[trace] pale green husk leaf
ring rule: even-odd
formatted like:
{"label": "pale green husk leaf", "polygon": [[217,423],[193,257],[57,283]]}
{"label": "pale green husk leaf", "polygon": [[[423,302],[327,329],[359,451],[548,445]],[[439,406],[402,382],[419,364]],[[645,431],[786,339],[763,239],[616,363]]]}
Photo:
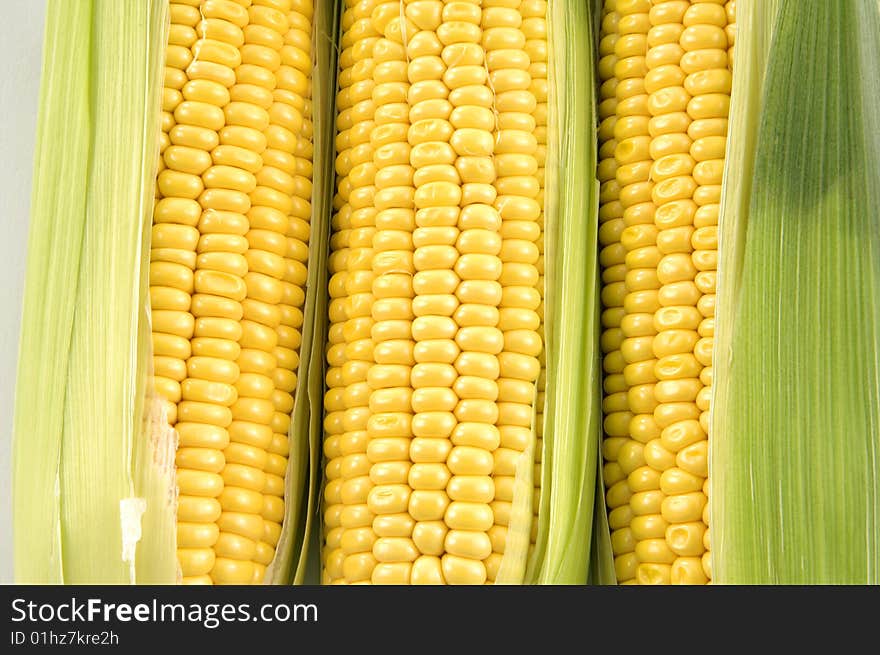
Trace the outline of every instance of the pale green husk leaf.
{"label": "pale green husk leaf", "polygon": [[162,583],[176,581],[173,457],[174,433],[166,429],[155,396],[147,386],[150,346],[148,290],[149,233],[157,158],[161,76],[167,25],[167,3],[163,1],[51,0],[48,5],[25,292],[15,407],[13,467],[15,574],[20,583]]}
{"label": "pale green husk leaf", "polygon": [[548,42],[550,46],[548,140],[545,192],[545,332],[546,380],[541,491],[536,542],[524,577],[527,584],[583,584],[587,582],[596,501],[598,457],[601,428],[601,368],[599,344],[598,245],[598,183],[596,179],[594,17],[592,4],[577,0],[549,0],[548,5]]}
{"label": "pale green husk leaf", "polygon": [[732,122],[721,226],[719,291],[712,409],[710,517],[714,582],[725,584],[877,584],[880,559],[880,457],[880,104],[880,6],[873,0],[826,2],[787,0],[776,2],[739,1]]}

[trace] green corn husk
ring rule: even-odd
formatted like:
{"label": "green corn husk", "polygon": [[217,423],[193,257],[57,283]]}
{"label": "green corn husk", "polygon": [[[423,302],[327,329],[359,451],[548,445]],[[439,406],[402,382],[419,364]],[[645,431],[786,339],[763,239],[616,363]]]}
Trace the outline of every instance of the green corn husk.
{"label": "green corn husk", "polygon": [[174,514],[173,433],[162,425],[149,400],[144,372],[150,359],[150,332],[147,314],[149,235],[157,154],[162,61],[167,27],[167,3],[157,0],[136,3],[105,0],[51,0],[48,5],[26,281],[15,410],[13,468],[15,575],[20,583],[159,583],[176,579]]}
{"label": "green corn husk", "polygon": [[290,435],[307,435],[308,488],[303,514],[304,527],[296,546],[299,558],[296,573],[292,580],[293,584],[318,584],[320,580],[320,550],[314,550],[320,539],[320,504],[318,500],[320,489],[323,422],[324,376],[324,358],[323,339],[327,332],[327,297],[324,291],[328,285],[327,258],[329,251],[329,227],[335,171],[333,153],[335,102],[334,80],[338,53],[336,47],[336,27],[338,23],[338,4],[315,0],[314,6],[312,43],[315,51],[312,86],[314,148],[313,163],[312,233],[311,237],[307,289],[308,312],[305,323],[312,326],[309,341],[312,345],[307,358],[301,351],[301,361],[307,362],[305,386],[301,382],[297,397],[308,404],[308,422],[299,426],[296,407]]}
{"label": "green corn husk", "polygon": [[880,3],[872,0],[750,2],[737,2],[738,25],[730,141],[721,218],[720,268],[710,462],[713,581],[724,584],[877,584],[880,559],[880,458],[880,106]]}
{"label": "green corn husk", "polygon": [[541,492],[536,543],[525,575],[525,582],[532,584],[585,584],[588,579],[594,516],[597,511],[597,477],[601,416],[601,363],[599,354],[598,227],[598,183],[596,179],[594,35],[595,17],[593,4],[577,0],[549,0],[548,5],[549,81],[548,132],[555,137],[548,139],[545,194],[545,261],[552,263],[546,267],[545,326],[546,380]]}
{"label": "green corn husk", "polygon": [[327,261],[329,230],[329,211],[333,168],[332,147],[334,98],[329,80],[335,70],[335,42],[332,37],[335,18],[334,4],[315,0],[312,25],[313,63],[312,69],[313,175],[312,210],[307,280],[306,284],[299,372],[288,434],[291,446],[285,478],[285,515],[275,557],[267,569],[264,581],[268,584],[302,584],[308,581],[316,584],[318,578],[309,575],[310,557],[317,561],[319,557],[309,552],[315,514],[320,476],[319,459],[323,417],[323,336],[326,332],[326,297],[322,291],[327,285]]}

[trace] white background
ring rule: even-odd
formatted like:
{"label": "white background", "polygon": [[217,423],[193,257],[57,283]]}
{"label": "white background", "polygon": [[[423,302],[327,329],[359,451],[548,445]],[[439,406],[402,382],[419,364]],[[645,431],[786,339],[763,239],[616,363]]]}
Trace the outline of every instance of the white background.
{"label": "white background", "polygon": [[0,583],[12,582],[12,566],[10,458],[14,389],[28,225],[33,154],[42,52],[42,40],[46,0],[0,0]]}

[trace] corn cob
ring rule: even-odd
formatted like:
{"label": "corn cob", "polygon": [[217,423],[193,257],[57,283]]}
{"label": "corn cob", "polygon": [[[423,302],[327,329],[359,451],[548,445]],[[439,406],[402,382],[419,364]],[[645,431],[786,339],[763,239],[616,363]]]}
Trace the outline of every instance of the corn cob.
{"label": "corn cob", "polygon": [[[344,435],[344,423],[348,408],[346,398],[350,398],[345,380],[357,375],[362,385],[365,379],[356,362],[348,363],[346,356],[346,323],[348,316],[348,260],[350,255],[351,209],[347,201],[348,175],[352,167],[350,159],[352,117],[351,89],[352,85],[353,50],[356,44],[360,54],[369,51],[376,37],[363,10],[356,15],[354,7],[347,6],[341,17],[341,29],[337,104],[336,169],[338,190],[333,205],[336,212],[332,218],[331,254],[329,260],[329,322],[325,406],[326,415],[324,423],[325,437],[323,448],[326,459],[324,501],[324,528],[323,581],[329,583],[343,579],[344,554],[341,548],[342,526],[342,486],[347,480],[343,479],[342,456],[364,456],[366,452],[366,433],[361,429],[361,435]],[[366,492],[359,493],[360,501],[347,515],[355,519],[366,513]],[[366,81],[365,73],[361,72],[361,88]],[[362,323],[370,327],[368,318],[364,315]],[[360,393],[360,407],[367,402]],[[357,21],[359,32],[351,30]],[[363,143],[363,133],[356,137]],[[365,43],[362,36],[373,40]],[[368,482],[362,474],[361,480]]]}
{"label": "corn cob", "polygon": [[178,507],[178,557],[184,583],[260,583],[274,555],[284,514],[284,482],[289,446],[287,436],[298,369],[311,207],[311,126],[309,120],[312,3],[287,0],[185,0],[170,5],[171,24],[166,59],[157,201],[153,217],[150,276],[155,388],[165,401],[168,420],[180,437],[177,455]]}
{"label": "corn cob", "polygon": [[731,82],[728,55],[733,4],[721,2],[619,0],[606,3],[600,69],[603,78],[600,135],[603,151],[598,175],[606,187],[601,210],[605,301],[605,441],[607,500],[618,581],[642,584],[704,584],[710,577],[707,501],[708,412],[711,389],[718,214]]}
{"label": "corn cob", "polygon": [[324,581],[352,583],[475,584],[494,581],[503,562],[517,462],[533,438],[531,424],[540,364],[538,271],[539,201],[535,103],[526,31],[537,53],[546,40],[541,3],[512,1],[460,2],[393,2],[347,2],[342,21],[337,130],[337,191],[331,243],[330,320],[324,451],[327,458],[324,500]]}

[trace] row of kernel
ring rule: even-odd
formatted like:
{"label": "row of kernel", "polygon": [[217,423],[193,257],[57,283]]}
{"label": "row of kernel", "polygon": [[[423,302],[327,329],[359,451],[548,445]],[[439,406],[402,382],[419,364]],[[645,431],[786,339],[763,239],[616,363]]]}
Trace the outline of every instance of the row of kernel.
{"label": "row of kernel", "polygon": [[341,479],[343,419],[346,407],[343,368],[345,361],[345,325],[348,299],[346,290],[351,210],[347,201],[343,200],[339,190],[348,184],[347,177],[351,169],[349,139],[352,126],[350,92],[354,60],[352,27],[355,21],[354,2],[347,2],[341,17],[341,28],[339,64],[335,150],[337,154],[335,165],[337,177],[337,191],[333,199],[334,214],[331,220],[330,254],[328,262],[329,274],[329,329],[326,356],[327,362],[323,451],[326,459],[323,504],[324,547],[322,554],[322,582],[326,584],[343,581],[343,554],[341,546],[343,504],[341,498]]}
{"label": "row of kernel", "polygon": [[[539,185],[539,191],[536,200],[541,208],[538,220],[539,236],[536,243],[539,255],[536,265],[538,280],[536,287],[541,301],[538,310],[539,326],[537,331],[543,345],[545,340],[544,325],[545,272],[544,249],[545,221],[544,204],[548,109],[548,45],[545,33],[526,34],[525,50],[530,62],[528,71],[532,80],[531,89],[537,103],[533,114],[536,124],[535,134],[537,142],[535,156],[538,168],[536,174]],[[530,542],[533,548],[537,535],[537,519],[541,492],[542,460],[546,374],[546,352],[543,346],[540,356],[541,371],[537,383],[535,434],[535,464],[533,474],[534,489],[533,502],[533,517],[530,536]],[[546,31],[547,0],[524,0],[519,8],[524,19],[542,19]]]}
{"label": "row of kernel", "polygon": [[[337,193],[333,201],[337,213],[333,220],[334,235],[331,240],[330,270],[331,274],[330,339],[327,356],[329,368],[324,450],[327,461],[326,471],[328,480],[324,492],[325,518],[324,581],[334,583],[346,583],[345,561],[347,556],[342,547],[342,536],[346,530],[340,521],[346,505],[365,505],[367,489],[358,494],[357,481],[363,481],[363,476],[343,476],[343,456],[366,451],[366,430],[351,435],[350,424],[351,420],[350,409],[362,407],[367,394],[362,391],[359,399],[351,393],[363,388],[369,364],[349,358],[349,345],[355,341],[350,335],[351,298],[349,290],[353,283],[357,289],[357,277],[351,274],[356,249],[352,247],[352,207],[350,203],[353,141],[363,146],[363,133],[356,132],[359,122],[352,117],[355,102],[352,98],[355,64],[365,58],[366,45],[364,41],[374,33],[369,20],[372,7],[349,0],[342,15],[342,28],[339,83],[336,149]],[[352,495],[361,496],[361,503],[352,502]],[[351,479],[355,479],[355,485],[349,484],[344,495],[343,488]],[[359,75],[362,88],[365,77],[362,71]],[[363,89],[358,96],[363,99]]]}
{"label": "row of kernel", "polygon": [[453,308],[455,356],[454,404],[449,441],[451,447],[446,458],[448,506],[443,517],[446,532],[442,562],[444,577],[449,584],[483,584],[488,578],[489,559],[492,553],[491,533],[494,517],[491,506],[494,496],[492,451],[499,445],[497,400],[498,354],[501,348],[501,335],[497,328],[498,316],[500,261],[500,217],[492,205],[495,198],[492,148],[495,119],[492,109],[493,95],[489,86],[484,51],[479,42],[485,32],[480,26],[487,10],[470,4],[450,3],[445,8],[438,34],[444,46],[441,55],[446,68],[442,79],[449,91],[448,99],[451,110],[445,126],[451,150],[448,165],[460,184],[450,186],[447,200],[450,206],[450,254],[454,262]]}
{"label": "row of kernel", "polygon": [[[194,229],[196,222],[187,221],[186,216],[168,209],[155,215],[151,243],[151,309],[160,311],[189,311],[191,289],[154,284],[154,276],[166,274],[168,282],[175,278],[186,287],[191,285],[191,278],[172,265],[183,265],[192,270],[193,266],[187,266],[193,258],[199,233]],[[158,203],[164,196],[157,179],[167,167],[165,153],[171,144],[169,134],[175,125],[173,112],[183,100],[181,90],[187,81],[185,70],[193,58],[189,47],[195,40],[194,26],[199,18],[197,9],[186,5],[172,4],[169,8],[171,22],[170,39],[165,55],[165,70],[162,100],[160,146],[155,195]],[[180,384],[186,376],[185,359],[157,353],[154,347],[154,387],[161,397],[170,426],[176,424],[177,406],[180,396]],[[178,340],[159,336],[153,336],[161,352],[183,351]],[[154,327],[153,334],[167,334]],[[174,150],[168,156],[173,160]],[[192,10],[196,14],[193,21]]]}
{"label": "row of kernel", "polygon": [[[728,23],[725,29],[728,39],[728,69],[733,71],[736,30],[736,0],[729,0],[725,5]],[[704,572],[710,585],[712,579],[711,558],[710,529],[708,517],[708,478],[703,490],[707,497],[707,505],[704,509],[703,518],[706,528],[704,535],[704,546],[706,551],[703,555],[702,562]],[[707,323],[703,324],[700,332],[701,336],[714,336],[714,317],[711,321],[707,316]],[[710,389],[709,393],[711,397],[711,379],[707,385]],[[717,220],[716,222],[716,240],[717,238]],[[708,424],[705,428],[708,435]],[[704,413],[708,418],[708,413]]]}
{"label": "row of kernel", "polygon": [[[603,390],[606,397],[627,392],[620,349],[623,337],[620,326],[624,311],[623,306],[626,251],[619,239],[623,228],[622,211],[619,200],[619,186],[616,179],[617,164],[614,155],[617,144],[614,135],[617,102],[616,95],[617,80],[614,73],[616,62],[615,47],[618,37],[617,28],[619,20],[615,0],[605,0],[601,25],[598,72],[600,80],[598,114],[599,121],[598,136],[599,142],[597,176],[600,183],[599,237],[602,280],[601,348],[603,353]],[[631,514],[628,503],[631,494],[626,477],[621,471],[617,458],[621,446],[627,438],[630,415],[623,396],[617,395],[619,411],[608,412],[609,405],[603,401],[603,410],[606,414],[603,424],[605,437],[603,441],[603,479],[605,486],[617,580],[622,583],[635,577],[634,555],[626,539],[620,539],[629,528]]]}
{"label": "row of kernel", "polygon": [[[300,146],[309,89],[308,75],[311,5],[302,1],[294,11],[289,0],[256,0],[250,13],[251,21],[245,32],[245,51],[249,61],[273,72],[274,84],[267,78],[260,94],[261,105],[268,111],[269,124],[264,131],[267,144],[253,197],[253,205],[249,214],[250,225],[248,258],[254,262],[251,269],[280,282],[264,284],[254,292],[262,295],[263,309],[278,309],[252,314],[251,319],[275,331],[277,340],[271,351],[275,361],[271,376],[271,440],[266,448],[265,481],[263,489],[263,534],[256,547],[255,578],[261,581],[266,566],[271,562],[280,533],[284,511],[283,494],[289,444],[287,436],[296,381],[304,289],[306,281],[305,266],[308,251],[305,240],[287,238],[292,229],[307,237],[308,232],[296,227],[296,221],[303,222],[309,219],[311,182],[299,174],[303,167],[295,157]],[[273,305],[268,302],[270,293],[280,301]]]}
{"label": "row of kernel", "polygon": [[637,564],[628,532],[632,515],[628,504],[631,494],[626,475],[622,472],[618,459],[620,449],[628,440],[631,415],[626,397],[628,389],[623,373],[624,363],[620,348],[623,341],[621,326],[624,314],[626,251],[620,239],[624,227],[619,185],[616,176],[618,166],[614,155],[618,142],[615,138],[618,81],[614,72],[619,58],[615,54],[620,16],[616,10],[616,0],[606,0],[599,49],[600,60],[598,68],[601,84],[599,91],[599,161],[597,173],[600,184],[599,238],[603,288],[601,295],[603,310],[601,318],[603,330],[601,341],[604,374],[604,425],[603,457],[605,461],[603,476],[607,491],[606,496],[617,580],[622,583],[634,580]]}
{"label": "row of kernel", "polygon": [[621,235],[621,242],[626,250],[624,315],[621,325],[624,340],[620,347],[626,365],[623,372],[627,388],[627,406],[632,415],[629,427],[629,441],[619,450],[618,461],[632,494],[630,501],[631,518],[628,539],[638,565],[635,578],[639,584],[645,583],[646,564],[652,561],[651,543],[638,540],[639,523],[652,513],[657,482],[652,470],[644,464],[643,443],[653,429],[654,383],[652,343],[654,338],[653,315],[657,308],[657,232],[654,226],[654,206],[651,196],[652,187],[649,124],[651,99],[646,92],[645,81],[652,42],[648,34],[650,2],[629,2],[624,13],[620,2],[621,19],[619,25],[620,36],[615,47],[619,60],[615,71],[618,78],[616,93],[618,101],[615,134],[618,144],[615,154],[618,166],[617,174],[625,228]]}
{"label": "row of kernel", "polygon": [[[262,494],[262,504],[255,513],[263,519],[261,532],[247,535],[254,544],[254,582],[261,581],[266,567],[271,561],[280,532],[283,515],[283,478],[286,469],[287,435],[295,377],[282,363],[295,364],[300,334],[283,323],[297,323],[298,310],[285,310],[282,304],[286,299],[289,307],[302,301],[305,276],[299,274],[296,286],[283,279],[289,272],[287,232],[297,190],[304,186],[296,180],[293,154],[302,124],[303,95],[308,92],[304,84],[298,85],[292,68],[282,65],[281,53],[289,26],[290,0],[258,0],[248,10],[250,22],[244,29],[243,61],[233,93],[234,101],[250,105],[250,120],[243,126],[260,131],[264,138],[261,148],[262,166],[254,172],[256,185],[250,194],[247,264],[247,298],[243,303],[244,313],[242,346],[251,351],[252,359],[248,368],[242,367],[234,427],[249,427],[247,434],[256,440],[233,439],[239,447],[237,465],[257,467],[264,473],[262,486],[249,488]],[[240,161],[237,166],[245,167],[248,162]]]}
{"label": "row of kernel", "polygon": [[655,184],[652,194],[654,213],[652,224],[646,227],[653,234],[652,253],[654,303],[650,310],[651,320],[643,327],[652,337],[646,345],[647,356],[642,373],[650,383],[648,400],[653,416],[645,415],[633,435],[640,443],[639,474],[644,484],[639,497],[634,499],[631,528],[639,560],[638,579],[641,584],[667,584],[672,556],[665,541],[666,523],[660,513],[665,494],[661,490],[660,472],[653,464],[657,455],[652,443],[659,437],[662,407],[657,404],[657,389],[663,389],[663,369],[657,365],[668,349],[668,337],[664,324],[670,289],[667,285],[671,259],[667,256],[676,250],[676,233],[663,230],[669,206],[665,202],[674,193],[681,149],[687,150],[688,142],[683,142],[679,122],[680,112],[687,100],[674,73],[680,54],[679,38],[683,29],[679,12],[687,6],[688,2],[658,2],[651,9],[649,17],[651,27],[648,33],[647,71],[644,82],[651,118],[647,125],[650,136],[648,147],[652,162],[651,179]]}
{"label": "row of kernel", "polygon": [[[283,238],[275,232],[263,229],[259,221],[275,199],[265,185],[267,162],[263,159],[268,147],[269,111],[275,86],[273,70],[277,65],[277,31],[272,25],[285,19],[278,10],[256,5],[248,8],[248,23],[244,25],[242,37],[235,36],[241,55],[241,64],[236,70],[236,82],[231,89],[231,106],[235,108],[227,127],[237,128],[237,140],[231,141],[224,165],[249,174],[247,187],[237,189],[248,194],[250,205],[247,211],[248,230],[245,234],[246,296],[242,301],[242,335],[240,339],[240,376],[236,383],[239,399],[233,407],[228,462],[224,475],[234,490],[224,502],[224,523],[221,533],[239,550],[223,553],[223,564],[234,579],[243,580],[250,573],[252,583],[261,581],[265,564],[274,554],[263,541],[266,525],[262,517],[266,498],[262,494],[267,485],[268,449],[273,436],[271,427],[274,359],[271,352],[276,338],[274,328],[278,321],[278,275],[283,266],[281,257]],[[260,155],[259,161],[252,156],[253,151]]]}
{"label": "row of kernel", "polygon": [[[351,228],[349,236],[348,275],[346,281],[347,319],[344,325],[345,353],[346,361],[343,367],[343,382],[346,386],[342,436],[340,441],[341,465],[341,499],[345,509],[354,506],[361,510],[369,507],[368,498],[373,485],[370,479],[368,457],[372,413],[369,404],[371,390],[370,375],[373,368],[372,309],[375,299],[372,292],[373,277],[372,268],[373,252],[372,243],[375,232],[374,179],[375,175],[370,138],[374,124],[374,114],[372,69],[376,65],[371,53],[380,36],[372,22],[372,12],[377,2],[361,2],[356,5],[352,33],[352,51],[353,63],[348,93],[350,129],[348,140],[348,176],[339,188],[340,196],[348,202]],[[369,524],[363,528],[343,520],[340,544],[343,556],[342,571],[345,583],[369,583],[376,562],[372,555],[372,545],[375,537]]]}
{"label": "row of kernel", "polygon": [[[692,3],[674,11],[676,24],[675,57],[669,64],[668,86],[674,90],[677,100],[667,121],[681,145],[656,164],[659,179],[657,225],[661,230],[664,257],[661,263],[661,308],[656,317],[656,324],[660,332],[657,371],[658,422],[662,431],[652,453],[652,464],[661,474],[661,490],[664,496],[658,523],[663,531],[666,548],[662,549],[666,560],[657,570],[663,572],[662,582],[705,582],[698,557],[702,552],[702,526],[692,521],[675,526],[683,517],[675,511],[684,507],[685,494],[699,491],[701,479],[693,475],[693,464],[698,464],[699,452],[693,449],[706,444],[704,438],[689,446],[690,439],[706,436],[693,425],[694,409],[689,403],[699,390],[702,365],[693,357],[692,350],[697,336],[692,332],[699,320],[696,308],[701,294],[694,284],[695,271],[691,262],[692,244],[697,207],[694,202],[697,170],[695,158],[702,149],[696,143],[704,129],[688,115],[693,98],[693,87],[687,82],[695,60],[695,38],[704,27],[707,7],[717,20],[720,8],[718,4]],[[686,440],[675,440],[684,435]]]}
{"label": "row of kernel", "polygon": [[[174,111],[184,99],[182,91],[188,80],[185,70],[192,61],[191,47],[197,38],[195,30],[200,18],[198,10],[192,6],[174,3],[169,6],[171,24],[165,56],[165,70],[162,100],[160,150],[156,187],[156,199],[161,200],[164,196],[162,189],[173,177],[164,176],[165,184],[160,186],[159,177],[168,166],[166,160],[176,161],[180,151],[176,148],[165,157],[166,151],[171,144],[169,134],[175,126]],[[178,213],[166,211],[154,221],[151,245],[151,261],[183,265],[192,270],[194,266],[188,266],[194,258],[198,232],[195,228],[198,220],[164,226],[156,224],[175,220]],[[177,418],[177,403],[180,398],[180,384],[185,376],[185,358],[168,358],[163,354],[154,357],[154,384],[164,403],[169,423],[175,425]],[[173,287],[151,286],[151,308],[160,311],[189,311],[189,301],[183,297],[184,290]],[[160,349],[176,349],[183,353],[182,343],[178,340],[158,337]],[[162,320],[170,316],[159,314],[160,323],[152,329],[155,334],[169,334],[160,330]],[[153,268],[171,273],[175,267],[150,264]],[[178,161],[176,170],[180,171],[181,167]],[[180,251],[188,250],[192,255]]]}
{"label": "row of kernel", "polygon": [[[653,72],[649,83],[661,89],[655,93],[665,101],[656,104],[666,110],[655,112],[656,133],[654,149],[659,151],[654,168],[657,211],[655,219],[662,258],[658,265],[661,309],[654,316],[658,336],[654,344],[657,382],[655,394],[658,404],[655,414],[658,431],[646,449],[646,460],[660,477],[660,510],[653,523],[658,533],[654,538],[654,581],[662,583],[704,583],[706,579],[700,562],[705,527],[700,520],[706,497],[701,490],[706,477],[707,432],[696,421],[700,413],[694,402],[701,392],[704,362],[700,361],[697,328],[701,320],[698,309],[703,302],[692,257],[694,229],[705,220],[705,211],[699,208],[707,197],[699,191],[697,180],[704,174],[706,157],[723,146],[727,126],[708,119],[706,98],[699,98],[701,87],[716,85],[704,73],[703,63],[710,61],[703,47],[705,38],[724,39],[725,12],[718,3],[666,3],[660,6],[664,10],[657,24],[671,33],[664,60]],[[664,16],[669,27],[659,22]]]}
{"label": "row of kernel", "polygon": [[496,176],[494,184],[496,195],[494,205],[499,212],[501,244],[499,255],[502,265],[499,281],[502,287],[498,325],[502,340],[499,354],[498,405],[499,447],[495,450],[492,475],[495,488],[495,499],[493,503],[494,525],[491,530],[493,554],[488,567],[490,579],[494,579],[505,548],[513,498],[514,479],[521,453],[531,446],[533,410],[536,394],[535,384],[540,374],[541,339],[538,334],[540,295],[536,288],[539,276],[537,272],[540,205],[537,199],[539,194],[535,111],[537,105],[529,69],[531,62],[525,48],[527,39],[546,40],[546,23],[542,17],[523,18],[517,3],[493,2],[483,12],[483,41],[490,78],[489,83],[494,92],[493,108],[497,118],[497,130],[493,152]]}
{"label": "row of kernel", "polygon": [[[174,3],[170,8],[171,24],[166,56],[165,87],[163,91],[161,155],[157,184],[159,200],[155,206],[151,245],[151,317],[153,331],[155,386],[165,400],[169,421],[174,426],[177,422],[177,404],[181,399],[181,383],[189,389],[187,379],[195,320],[190,313],[199,240],[198,226],[201,210],[197,198],[202,189],[201,175],[209,164],[212,141],[195,147],[187,145],[187,138],[203,129],[191,122],[190,102],[198,93],[200,82],[190,82],[186,72],[193,59],[191,48],[197,39],[195,29],[201,16],[195,7]],[[176,457],[180,490],[177,532],[178,558],[184,583],[210,583],[209,573],[214,563],[213,547],[219,534],[214,521],[220,512],[218,497],[222,484],[217,475],[224,465],[222,450],[228,438],[222,428],[183,422],[177,426],[180,442]],[[181,117],[180,125],[175,119],[175,113]]]}
{"label": "row of kernel", "polygon": [[369,404],[371,412],[366,453],[363,457],[363,465],[373,485],[364,508],[356,518],[371,548],[374,564],[369,581],[378,584],[406,584],[410,583],[412,563],[419,554],[411,538],[413,522],[407,511],[409,500],[408,478],[411,472],[409,457],[412,423],[410,378],[415,356],[411,336],[413,285],[413,176],[406,137],[409,126],[409,107],[406,100],[409,89],[404,25],[399,0],[378,2],[372,12],[372,27],[382,36],[374,43],[371,75],[374,112],[370,141],[372,157],[365,165],[374,179],[375,193],[371,209],[375,231],[373,236],[372,281],[373,304],[371,317],[374,364],[369,373]]}
{"label": "row of kernel", "polygon": [[[238,344],[224,339],[231,331],[237,339],[241,309],[237,300],[220,296],[237,295],[244,285],[241,278],[223,279],[223,252],[228,244],[226,229],[218,226],[204,210],[210,208],[218,181],[212,166],[220,140],[218,134],[225,124],[224,108],[230,101],[228,89],[235,74],[229,69],[209,60],[210,42],[196,38],[196,29],[203,28],[202,13],[188,6],[189,24],[186,33],[190,62],[186,69],[187,83],[181,88],[183,98],[174,111],[175,125],[170,134],[171,145],[165,152],[166,164],[173,160],[182,166],[175,181],[188,186],[188,199],[198,198],[198,256],[195,262],[194,289],[190,311],[195,320],[190,332],[192,357],[187,361],[187,376],[181,385],[177,427],[181,448],[178,452],[178,483],[181,501],[186,499],[192,522],[178,514],[178,551],[185,582],[215,582],[217,544],[223,548],[216,523],[221,514],[225,481],[221,474],[226,465],[225,450],[229,441],[230,406],[237,397],[232,385],[239,374],[234,359]],[[213,17],[209,7],[204,22]],[[223,457],[218,457],[216,450],[223,448]],[[199,56],[203,47],[207,49],[204,57]],[[233,243],[241,236],[231,235]]]}
{"label": "row of kernel", "polygon": [[603,92],[609,96],[600,109],[603,116],[614,111],[614,119],[604,118],[600,126],[600,138],[608,140],[603,146],[614,159],[601,164],[603,178],[615,174],[600,192],[603,205],[600,218],[600,242],[603,247],[601,256],[608,264],[603,272],[603,304],[606,308],[602,321],[608,329],[603,335],[606,398],[604,402],[606,439],[603,445],[603,453],[608,464],[606,468],[607,500],[611,512],[612,544],[618,580],[623,584],[635,579],[636,560],[629,526],[631,515],[627,504],[632,493],[628,478],[629,470],[624,470],[627,452],[634,444],[630,437],[629,426],[632,418],[628,394],[631,388],[624,370],[628,362],[624,350],[626,319],[627,279],[629,272],[623,235],[626,227],[624,210],[637,203],[638,184],[632,184],[633,168],[637,175],[640,158],[638,129],[644,103],[637,78],[644,64],[643,43],[639,37],[641,6],[630,3],[617,3],[605,8],[609,11],[604,21],[607,36],[602,39],[603,49],[611,52],[602,59],[601,76],[615,81],[603,85]]}
{"label": "row of kernel", "polygon": [[248,297],[248,287],[253,285],[254,274],[250,270],[247,215],[253,204],[250,195],[256,187],[255,173],[262,167],[264,110],[252,103],[251,76],[261,80],[269,76],[258,66],[246,61],[245,32],[250,21],[249,9],[235,3],[211,2],[200,7],[205,20],[193,50],[194,60],[190,73],[209,84],[216,101],[223,109],[224,122],[218,124],[219,146],[212,150],[212,164],[205,173],[206,190],[201,198],[203,234],[208,237],[196,274],[204,278],[202,304],[193,313],[212,327],[203,334],[204,356],[227,363],[223,369],[206,376],[200,408],[212,401],[226,410],[221,418],[230,438],[224,452],[226,462],[221,472],[224,485],[219,499],[223,511],[217,520],[220,533],[214,548],[216,559],[210,575],[215,583],[249,584],[255,581],[255,547],[263,532],[262,510],[265,454],[262,446],[267,436],[265,426],[248,420],[255,409],[249,396],[253,370],[267,363],[252,343],[263,336],[245,314],[254,312]]}
{"label": "row of kernel", "polygon": [[413,308],[412,334],[415,364],[412,369],[412,440],[409,451],[411,466],[407,482],[411,489],[408,510],[413,521],[412,540],[418,551],[411,573],[412,584],[438,584],[454,581],[445,552],[449,532],[444,518],[450,504],[447,488],[452,476],[447,461],[452,449],[451,437],[458,425],[454,412],[459,400],[455,387],[458,375],[454,365],[461,349],[454,340],[457,327],[455,316],[459,303],[454,294],[460,281],[456,271],[459,255],[455,245],[460,233],[458,227],[461,178],[454,165],[456,156],[451,140],[453,132],[449,82],[452,82],[448,47],[455,40],[456,32],[452,18],[458,5],[433,2],[407,3],[405,18],[415,29],[407,35],[409,127],[406,138],[413,177],[414,229],[412,235],[414,249]]}
{"label": "row of kernel", "polygon": [[[702,430],[707,436],[709,429],[709,399],[711,392],[717,250],[717,227],[726,142],[730,94],[732,84],[731,65],[733,8],[730,2],[723,8],[713,3],[701,3],[693,7],[693,34],[685,45],[691,60],[683,61],[683,68],[688,75],[684,83],[693,98],[687,110],[692,122],[689,131],[694,141],[691,152],[696,163],[693,174],[697,187],[694,192],[694,200],[698,207],[694,217],[694,231],[691,239],[695,286],[702,294],[696,305],[700,319],[697,328],[699,339],[694,348],[694,356],[703,367],[699,379],[701,386],[695,398]],[[671,522],[684,524],[673,526],[667,538],[680,557],[673,566],[673,582],[705,582],[711,578],[708,532],[708,440],[702,440],[680,451],[676,458],[677,468],[694,477],[692,487],[701,479],[701,494],[683,504],[692,514],[673,518]],[[678,545],[688,546],[689,552],[679,552]],[[696,516],[699,506],[703,510]]]}
{"label": "row of kernel", "polygon": [[[681,248],[689,257],[689,283],[694,287],[695,309],[689,309],[689,324],[677,326],[689,329],[688,336],[694,343],[693,352],[682,355],[694,367],[689,378],[681,374],[667,383],[671,387],[661,400],[678,402],[687,412],[682,421],[668,428],[670,434],[663,433],[668,452],[675,453],[674,465],[664,472],[664,489],[670,496],[664,503],[664,517],[670,524],[666,536],[670,548],[678,556],[672,566],[671,583],[704,584],[708,578],[708,532],[705,520],[708,440],[708,386],[711,382],[711,336],[713,325],[714,301],[715,240],[726,133],[731,78],[727,58],[727,14],[721,3],[693,3],[684,16],[685,29],[681,36],[683,85],[691,97],[686,109],[689,119],[688,134],[693,142],[689,151],[693,168],[693,216],[689,248]],[[684,436],[686,440],[669,439],[676,436]],[[694,420],[702,413],[699,426]]]}
{"label": "row of kernel", "polygon": [[725,31],[728,38],[728,68],[732,70],[734,58],[734,51],[736,32],[736,0],[728,0],[725,5],[725,9],[727,17],[727,25]]}
{"label": "row of kernel", "polygon": [[[264,165],[271,167],[267,172],[280,181],[275,187],[290,195],[292,209],[282,224],[282,213],[272,211],[269,223],[260,224],[251,217],[251,228],[269,229],[285,235],[284,271],[281,284],[280,319],[277,327],[278,343],[273,352],[276,362],[272,399],[275,411],[272,421],[273,438],[268,450],[266,484],[264,488],[264,537],[258,545],[257,565],[265,566],[270,562],[281,533],[282,523],[279,510],[283,511],[284,479],[290,450],[288,433],[296,386],[305,294],[311,209],[312,141],[310,76],[311,72],[311,22],[313,11],[312,3],[307,0],[298,0],[292,3],[287,13],[288,25],[279,50],[281,65],[276,72],[276,86],[270,111],[270,128],[275,134],[267,134],[269,148],[263,153]],[[277,9],[284,11],[288,2],[277,0]],[[272,147],[277,140],[283,149]]]}

